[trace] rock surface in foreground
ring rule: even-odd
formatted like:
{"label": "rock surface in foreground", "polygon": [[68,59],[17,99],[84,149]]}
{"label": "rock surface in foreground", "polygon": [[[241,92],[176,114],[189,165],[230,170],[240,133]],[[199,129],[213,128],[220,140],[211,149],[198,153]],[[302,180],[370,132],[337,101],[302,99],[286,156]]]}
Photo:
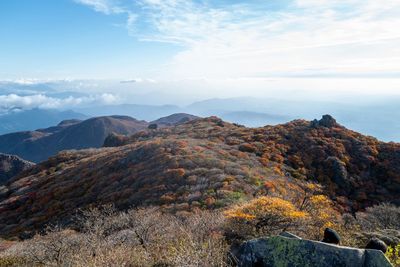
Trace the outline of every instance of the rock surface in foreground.
{"label": "rock surface in foreground", "polygon": [[237,256],[239,262],[238,266],[245,267],[250,267],[254,266],[263,267],[287,266],[296,267],[330,267],[334,266],[339,267],[390,267],[392,266],[382,252],[377,250],[361,249],[345,247],[314,241],[278,236],[251,240],[244,243],[240,248]]}

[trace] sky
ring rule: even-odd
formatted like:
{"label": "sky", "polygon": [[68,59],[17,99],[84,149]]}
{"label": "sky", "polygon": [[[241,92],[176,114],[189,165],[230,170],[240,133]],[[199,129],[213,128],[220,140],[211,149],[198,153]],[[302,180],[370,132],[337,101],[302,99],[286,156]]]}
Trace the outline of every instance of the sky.
{"label": "sky", "polygon": [[132,87],[120,86],[111,90],[105,85],[94,88],[89,86],[81,87],[83,91],[102,93],[126,94],[126,90],[135,90],[134,94],[157,92],[186,96],[186,101],[210,97],[253,96],[257,97],[283,94],[298,97],[309,97],[317,94],[324,97],[351,95],[400,95],[400,0],[394,0],[236,0],[12,0],[0,0],[0,80],[27,83],[60,80],[97,80],[132,81]]}

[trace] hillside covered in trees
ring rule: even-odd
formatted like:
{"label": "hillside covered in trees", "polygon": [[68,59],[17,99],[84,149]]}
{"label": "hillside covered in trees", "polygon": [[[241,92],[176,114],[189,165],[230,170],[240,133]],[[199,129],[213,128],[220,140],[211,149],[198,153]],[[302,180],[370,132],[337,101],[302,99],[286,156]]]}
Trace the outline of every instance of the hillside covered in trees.
{"label": "hillside covered in trees", "polygon": [[225,122],[215,117],[194,120],[174,127],[143,131],[121,139],[118,147],[63,152],[38,165],[28,173],[13,179],[0,188],[0,235],[4,237],[33,233],[50,223],[68,224],[77,210],[112,203],[117,209],[155,205],[159,206],[165,211],[176,213],[189,212],[201,209],[218,209],[259,196],[274,195],[289,199],[303,199],[311,189],[327,196],[334,204],[335,210],[343,212],[354,212],[382,202],[399,203],[400,169],[400,144],[380,142],[374,138],[367,137],[342,127],[329,115],[320,120],[310,121],[298,120],[282,125],[259,128],[249,128]]}

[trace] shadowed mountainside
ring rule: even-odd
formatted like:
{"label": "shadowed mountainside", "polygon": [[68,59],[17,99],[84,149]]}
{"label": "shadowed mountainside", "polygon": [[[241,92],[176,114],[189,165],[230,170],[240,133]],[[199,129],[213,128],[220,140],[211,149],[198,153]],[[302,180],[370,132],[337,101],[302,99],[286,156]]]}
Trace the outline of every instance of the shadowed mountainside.
{"label": "shadowed mountainside", "polygon": [[0,152],[16,155],[28,160],[35,162],[39,162],[45,160],[63,150],[74,149],[97,148],[101,147],[104,143],[105,139],[110,135],[123,136],[132,134],[139,131],[145,130],[151,123],[155,123],[162,127],[169,127],[199,118],[190,114],[178,113],[157,120],[150,123],[132,118],[127,116],[108,116],[92,118],[84,121],[73,119],[62,121],[56,126],[38,130],[12,133],[0,136]]}
{"label": "shadowed mountainside", "polygon": [[143,121],[139,121],[126,116],[109,116],[93,118],[84,121],[70,120],[61,122],[58,126],[29,132],[20,132],[8,134],[0,136],[0,151],[6,153],[16,155],[28,160],[35,162],[39,162],[63,150],[70,149],[80,149],[101,147],[106,137],[113,132],[126,135],[145,129],[149,123]]}
{"label": "shadowed mountainside", "polygon": [[32,167],[36,164],[26,161],[16,156],[4,154],[0,153],[0,186],[3,182],[4,183],[10,179],[11,178]]}

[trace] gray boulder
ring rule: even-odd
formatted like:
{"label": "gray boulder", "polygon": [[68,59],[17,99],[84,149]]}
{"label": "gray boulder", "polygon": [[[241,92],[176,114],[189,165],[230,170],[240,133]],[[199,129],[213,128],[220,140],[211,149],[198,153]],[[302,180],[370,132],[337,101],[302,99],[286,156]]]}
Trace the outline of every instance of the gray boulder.
{"label": "gray boulder", "polygon": [[322,119],[318,120],[314,120],[311,122],[311,126],[314,127],[324,127],[331,128],[339,126],[336,121],[332,116],[328,115],[323,115]]}
{"label": "gray boulder", "polygon": [[326,243],[335,244],[340,244],[340,235],[334,230],[330,228],[326,228],[324,232],[324,237],[322,241],[322,242]]}
{"label": "gray boulder", "polygon": [[391,246],[395,246],[400,243],[400,231],[395,229],[383,229],[381,230],[377,230],[373,232],[365,232],[361,234],[360,238],[366,241],[370,240],[374,238],[377,238],[383,241],[388,245]]}
{"label": "gray boulder", "polygon": [[331,244],[308,240],[281,236],[275,236],[273,237],[256,239],[248,241],[242,244],[236,256],[237,258],[239,267],[283,267],[287,266],[294,267],[351,267],[390,267],[392,266],[382,252],[377,250],[361,249],[347,247],[343,247]]}
{"label": "gray boulder", "polygon": [[379,239],[375,238],[372,238],[368,243],[365,248],[368,249],[374,249],[382,251],[384,253],[386,253],[388,248],[388,245],[387,247],[386,243]]}

